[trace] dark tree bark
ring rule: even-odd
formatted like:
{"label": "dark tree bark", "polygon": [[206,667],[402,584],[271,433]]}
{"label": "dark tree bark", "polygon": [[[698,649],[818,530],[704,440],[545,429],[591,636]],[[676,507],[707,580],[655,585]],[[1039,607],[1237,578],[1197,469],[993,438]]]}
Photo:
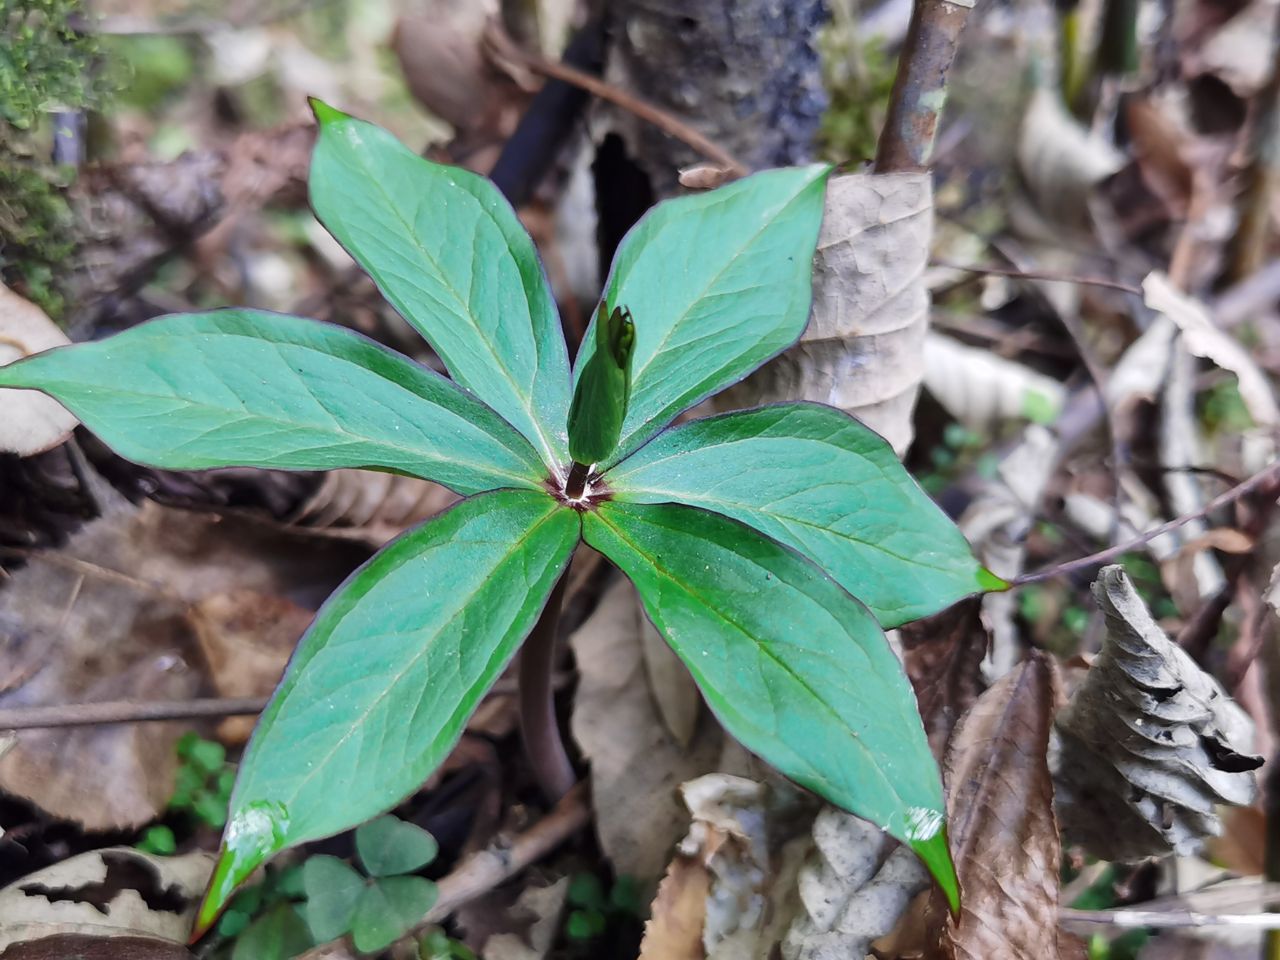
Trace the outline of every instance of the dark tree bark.
{"label": "dark tree bark", "polygon": [[[827,19],[825,0],[613,0],[610,6],[611,42],[606,75],[610,81],[682,118],[753,170],[810,161],[825,101],[814,35]],[[658,198],[676,192],[678,169],[701,160],[690,149],[621,111],[609,110],[610,127],[621,136],[632,159],[648,177]]]}

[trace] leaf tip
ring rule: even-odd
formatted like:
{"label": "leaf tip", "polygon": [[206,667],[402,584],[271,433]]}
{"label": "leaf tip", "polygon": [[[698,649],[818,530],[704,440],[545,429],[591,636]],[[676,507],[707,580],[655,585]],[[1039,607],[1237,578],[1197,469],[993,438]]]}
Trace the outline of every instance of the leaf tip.
{"label": "leaf tip", "polygon": [[977,576],[980,593],[997,592],[1003,592],[1008,590],[1012,587],[1011,583],[995,574],[983,566],[979,566]]}
{"label": "leaf tip", "polygon": [[309,97],[308,102],[319,126],[323,128],[329,124],[350,118],[349,115],[315,97]]}
{"label": "leaf tip", "polygon": [[208,931],[226,906],[236,889],[270,856],[286,845],[285,835],[288,819],[286,808],[280,803],[261,801],[251,803],[233,815],[227,826],[220,855],[197,913],[190,942],[194,942]]}
{"label": "leaf tip", "polygon": [[910,845],[932,876],[946,898],[950,911],[954,917],[958,918],[960,914],[960,891],[958,879],[948,845],[947,832],[941,821],[941,814],[931,811],[927,811],[939,826],[930,834],[922,834],[908,841]]}

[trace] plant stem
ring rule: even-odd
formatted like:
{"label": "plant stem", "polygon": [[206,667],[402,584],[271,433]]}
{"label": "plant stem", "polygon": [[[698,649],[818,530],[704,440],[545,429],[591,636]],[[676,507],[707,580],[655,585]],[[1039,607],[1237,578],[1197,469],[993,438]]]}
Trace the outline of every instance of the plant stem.
{"label": "plant stem", "polygon": [[947,93],[947,77],[956,53],[959,37],[975,0],[916,0],[901,55],[884,127],[879,140],[874,167],[875,173],[918,172],[929,169],[936,134]]}
{"label": "plant stem", "polygon": [[584,464],[574,461],[566,480],[564,494],[568,499],[576,500],[582,497],[590,469],[589,465]]}
{"label": "plant stem", "polygon": [[522,735],[527,754],[540,787],[551,802],[558,802],[575,785],[576,777],[560,734],[555,709],[553,675],[560,612],[567,579],[567,574],[555,586],[539,619],[521,650],[519,669],[519,688]]}

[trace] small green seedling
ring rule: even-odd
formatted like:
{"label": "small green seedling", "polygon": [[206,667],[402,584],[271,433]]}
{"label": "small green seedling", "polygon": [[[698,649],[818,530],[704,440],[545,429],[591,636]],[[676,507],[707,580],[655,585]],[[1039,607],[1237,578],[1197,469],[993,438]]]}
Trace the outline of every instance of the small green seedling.
{"label": "small green seedling", "polygon": [[195,732],[188,732],[179,739],[176,746],[179,762],[174,791],[169,803],[169,810],[189,814],[199,822],[220,830],[226,823],[229,804],[235,778],[235,767],[227,762],[225,748],[219,743],[201,738]]}
{"label": "small green seedling", "polygon": [[439,850],[432,835],[418,827],[388,814],[356,829],[356,849],[367,876],[363,876],[343,860],[327,855],[310,856],[303,868],[303,881],[307,899],[305,914],[310,931],[317,941],[327,941],[350,933],[356,949],[363,953],[377,953],[407,933],[434,903],[438,894],[434,882],[411,874],[434,860]]}
{"label": "small green seedling", "polygon": [[463,943],[450,937],[441,929],[435,928],[423,936],[419,943],[418,957],[422,960],[477,960],[476,954]]}
{"label": "small green seedling", "polygon": [[302,866],[293,865],[281,870],[268,867],[261,881],[237,893],[219,919],[215,929],[220,944],[213,952],[213,957],[233,960],[288,960],[308,950],[314,943],[303,917],[301,901],[303,897]]}
{"label": "small green seedling", "polygon": [[201,932],[258,865],[284,848],[337,833],[388,809],[421,786],[458,741],[468,717],[530,634],[580,542],[602,553],[635,583],[646,613],[692,674],[726,731],[802,786],[882,827],[917,851],[957,910],[959,892],[945,837],[943,792],[908,682],[882,630],[936,612],[968,594],[1007,586],[979,565],[959,531],[913,482],[883,439],[838,409],[792,402],[673,424],[680,414],[746,376],[799,338],[809,317],[812,266],[829,168],[822,164],[762,172],[710,192],[661,203],[641,220],[620,245],[598,312],[571,374],[563,332],[533,243],[492,183],[466,171],[427,162],[381,129],[316,102],[320,130],[309,187],[315,213],[448,366],[450,381],[344,328],[245,308],[160,318],[105,340],[53,350],[0,369],[0,386],[40,389],[59,400],[124,457],[167,469],[200,469],[235,465],[304,470],[364,467],[433,479],[465,499],[392,543],[351,576],[318,613],[258,725],[239,768],[221,854],[196,923]]}
{"label": "small green seedling", "polygon": [[639,886],[632,877],[625,876],[619,877],[607,895],[599,878],[594,874],[585,872],[574,875],[570,882],[566,898],[570,910],[565,920],[565,933],[569,940],[583,946],[602,935],[608,927],[611,920],[627,919],[638,920],[643,916],[644,905],[641,900]]}

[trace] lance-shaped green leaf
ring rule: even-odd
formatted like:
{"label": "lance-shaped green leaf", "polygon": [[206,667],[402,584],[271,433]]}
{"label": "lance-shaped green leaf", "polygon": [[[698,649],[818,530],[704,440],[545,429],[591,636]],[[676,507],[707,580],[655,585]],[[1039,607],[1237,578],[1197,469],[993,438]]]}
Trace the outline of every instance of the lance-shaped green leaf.
{"label": "lance-shaped green leaf", "polygon": [[[687,408],[738,381],[796,340],[804,329],[810,308],[812,261],[822,215],[827,165],[765,171],[710,192],[665,202],[652,209],[625,237],[615,258],[606,290],[605,305],[610,310],[625,305],[638,322],[631,372],[631,396],[618,449],[605,466],[624,457]],[[582,350],[593,351],[594,338],[589,331]],[[585,356],[579,363],[579,372],[586,369]]]}
{"label": "lance-shaped green leaf", "polygon": [[635,336],[634,325],[626,307],[616,307],[608,314],[602,304],[597,312],[593,337],[594,349],[586,359],[577,382],[569,414],[569,450],[574,461],[587,466],[602,461],[614,451],[618,442],[627,408],[630,388],[630,365]]}
{"label": "lance-shaped green leaf", "polygon": [[567,354],[558,315],[532,241],[493,183],[466,170],[429,162],[407,148],[386,131],[313,100],[321,129],[310,171],[310,196],[315,212],[324,225],[376,282],[385,297],[430,342],[455,380],[473,392],[531,440],[550,465],[565,461],[569,379]]}
{"label": "lance-shaped green leaf", "polygon": [[544,494],[531,491],[494,491],[464,501],[389,545],[361,568],[328,600],[301,641],[273,698],[262,715],[239,768],[221,855],[197,920],[197,930],[206,930],[235,888],[262,862],[282,848],[337,833],[384,811],[419,787],[457,742],[469,716],[533,626],[580,536],[579,517]]}
{"label": "lance-shaped green leaf", "polygon": [[883,438],[843,412],[819,404],[787,403],[692,421],[667,430],[608,473],[605,479],[618,499],[637,503],[684,502],[737,519],[809,557],[874,613],[886,629],[934,613],[971,594],[1008,586],[978,563],[962,534],[911,478]]}
{"label": "lance-shaped green leaf", "polygon": [[514,486],[537,488],[545,472],[529,443],[493,412],[451,382],[349,330],[309,320],[247,309],[162,317],[104,340],[51,350],[0,369],[0,386],[38,388],[59,400],[123,457],[166,469],[201,469],[234,465],[303,470],[369,466],[433,479],[463,494]]}
{"label": "lance-shaped green leaf", "polygon": [[789,777],[836,805],[871,821],[913,847],[956,906],[957,885],[945,838],[943,790],[907,678],[871,613],[809,561],[738,522],[690,506],[606,503],[584,516],[583,539],[618,565],[636,586],[648,616],[689,669],[716,715],[735,738]]}

